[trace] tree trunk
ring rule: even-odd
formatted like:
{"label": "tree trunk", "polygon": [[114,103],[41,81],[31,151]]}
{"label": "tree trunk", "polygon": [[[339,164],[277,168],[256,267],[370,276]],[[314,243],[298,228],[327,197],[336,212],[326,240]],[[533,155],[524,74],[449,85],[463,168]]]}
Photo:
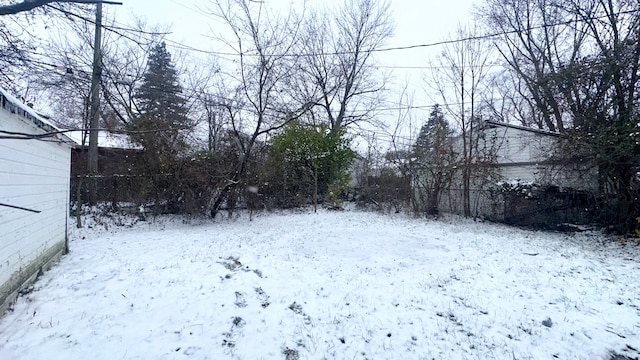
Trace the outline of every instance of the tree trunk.
{"label": "tree trunk", "polygon": [[464,217],[471,217],[470,202],[470,166],[469,162],[465,159],[465,168],[463,172],[463,205]]}
{"label": "tree trunk", "polygon": [[314,200],[313,198],[314,206],[314,213],[317,212],[318,200],[318,169],[317,164],[314,164],[314,196],[313,194]]}
{"label": "tree trunk", "polygon": [[82,208],[82,198],[81,193],[84,180],[84,176],[78,176],[77,178],[76,191],[76,224],[77,228],[82,228],[81,212]]}
{"label": "tree trunk", "polygon": [[211,218],[215,218],[223,202],[227,199],[229,194],[235,187],[238,183],[237,176],[234,176],[233,179],[228,182],[222,189],[216,198],[211,208],[210,213]]}
{"label": "tree trunk", "polygon": [[638,212],[635,204],[631,181],[633,177],[632,172],[629,168],[624,168],[619,171],[618,182],[617,197],[619,202],[618,207],[617,220],[618,226],[623,233],[632,233],[637,227],[638,222],[636,218]]}
{"label": "tree trunk", "polygon": [[[234,174],[232,178],[221,190],[215,200],[211,208],[210,213],[211,218],[215,218],[222,204],[228,197],[230,192],[237,186],[245,172],[250,156],[250,152],[247,151],[243,157],[238,170]],[[250,146],[252,146],[255,140],[255,136],[250,143]]]}

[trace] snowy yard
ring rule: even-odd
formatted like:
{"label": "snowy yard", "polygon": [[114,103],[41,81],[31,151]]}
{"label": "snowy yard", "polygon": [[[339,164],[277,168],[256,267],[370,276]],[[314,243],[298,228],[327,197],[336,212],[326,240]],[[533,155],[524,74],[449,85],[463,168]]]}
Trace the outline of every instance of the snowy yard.
{"label": "snowy yard", "polygon": [[597,233],[561,234],[527,231],[455,218],[439,221],[352,211],[338,212],[322,211],[316,214],[310,212],[263,214],[250,221],[246,215],[238,219],[203,220],[189,223],[167,218],[127,226],[73,230],[70,254],[37,282],[32,292],[20,297],[13,310],[0,319],[0,359],[386,359],[609,359],[609,351],[640,357],[640,248],[609,242]]}

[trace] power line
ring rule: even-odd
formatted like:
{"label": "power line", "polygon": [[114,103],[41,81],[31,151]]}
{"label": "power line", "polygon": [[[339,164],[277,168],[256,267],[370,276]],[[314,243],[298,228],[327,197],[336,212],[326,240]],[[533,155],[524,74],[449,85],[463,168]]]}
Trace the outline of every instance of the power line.
{"label": "power line", "polygon": [[175,0],[169,0],[173,3],[179,6],[198,14],[208,16],[211,15],[205,11],[201,9],[197,6],[194,8],[181,3]]}
{"label": "power line", "polygon": [[[229,61],[235,61],[230,59],[225,58],[225,56],[235,56],[239,55],[238,53],[224,52],[204,50],[194,47],[166,38],[166,35],[172,34],[172,32],[150,32],[139,29],[130,28],[122,26],[104,25],[100,26],[105,30],[113,33],[119,36],[135,43],[142,48],[147,51],[141,44],[139,40],[123,33],[124,32],[135,32],[143,35],[158,36],[162,36],[164,42],[174,49],[188,50],[199,53],[218,56],[221,59]],[[72,12],[53,5],[47,5],[47,6],[64,14],[70,16],[75,17],[88,23],[95,25],[95,21],[82,15],[78,14]],[[147,43],[152,43],[157,40],[147,38],[142,39]]]}
{"label": "power line", "polygon": [[[371,49],[364,52],[375,53],[410,50],[416,49],[433,47],[470,41],[486,40],[501,36],[522,33],[520,32],[549,28],[583,22],[590,20],[597,20],[607,18],[607,14],[602,16],[584,17],[580,19],[575,19],[549,24],[544,24],[537,26],[533,26],[523,29],[495,32],[495,33],[479,35],[447,40],[443,40],[429,43],[390,47],[375,49]],[[171,44],[175,48],[192,51],[204,54],[223,56],[253,56],[257,57],[262,56],[253,51],[239,52],[226,52],[205,50],[184,44],[168,39],[164,39],[164,41]],[[270,54],[270,56],[283,57],[301,57],[350,55],[357,52],[348,50],[350,51],[323,52],[304,54]],[[120,29],[123,31],[137,31],[146,34],[144,32],[132,29],[113,27],[103,25],[104,29],[115,33],[131,41],[138,42],[138,41],[116,30]],[[79,18],[90,23],[94,21],[81,15],[60,8],[53,5],[46,5],[65,14]],[[640,12],[640,9],[617,12],[615,15],[626,15]],[[147,34],[162,35],[164,33],[149,33]],[[151,42],[153,40],[144,39]]]}
{"label": "power line", "polygon": [[39,140],[51,138],[55,136],[72,132],[88,132],[92,131],[101,132],[106,132],[110,134],[117,134],[132,135],[139,134],[158,133],[191,129],[191,127],[170,127],[170,128],[146,130],[119,130],[103,128],[96,128],[92,129],[82,128],[75,128],[36,134],[32,133],[16,132],[0,130],[0,134],[6,134],[4,135],[0,135],[0,139],[23,140]]}
{"label": "power line", "polygon": [[[543,24],[541,25],[528,27],[524,29],[519,29],[507,31],[502,31],[494,33],[474,36],[470,36],[456,39],[445,40],[429,43],[404,46],[390,47],[370,50],[370,52],[383,52],[415,49],[439,46],[469,41],[485,40],[500,36],[522,33],[522,32],[527,31],[543,29],[583,22],[608,18],[608,15],[600,15],[602,16],[584,17],[580,19],[575,19],[549,24]],[[626,15],[640,12],[640,9],[636,9],[632,10],[622,11],[612,15]]]}
{"label": "power line", "polygon": [[[378,69],[390,69],[392,70],[397,69],[401,70],[406,69],[425,70],[444,69],[449,69],[448,66],[405,66],[383,65],[374,65],[371,67]],[[64,67],[65,70],[69,70],[84,73],[88,73],[88,71],[78,69],[77,66],[70,67],[68,66],[57,65],[37,60],[22,58],[18,59],[25,62],[29,62],[36,63],[53,67],[59,69]],[[507,64],[495,63],[484,65],[468,66],[469,68],[496,67],[505,67]],[[46,55],[32,51],[27,51],[32,54],[37,55],[42,57],[46,57]],[[188,47],[184,47],[183,49],[188,49]],[[229,61],[234,61],[229,59],[225,59]],[[163,40],[166,42],[168,40]]]}
{"label": "power line", "polygon": [[[459,102],[436,102],[428,104],[420,104],[416,105],[406,104],[398,104],[397,106],[395,101],[383,99],[374,99],[370,97],[371,100],[381,101],[392,105],[380,107],[361,111],[369,111],[371,110],[381,112],[383,112],[417,110],[430,110],[437,105],[444,107],[448,107],[459,106],[463,104],[471,104],[471,101]],[[87,81],[87,79],[77,77],[74,72],[69,72],[68,70],[73,68],[68,68],[50,63],[34,60],[24,60],[56,69],[67,69],[65,76],[72,76],[79,80]],[[235,110],[254,112],[256,110],[248,106],[228,105]],[[187,87],[183,87],[188,93],[207,94],[200,89]],[[215,98],[229,103],[236,102],[235,99],[229,98],[225,98],[221,96],[215,96]],[[82,70],[77,71],[87,75],[89,72]],[[160,89],[159,91],[164,91],[166,90]],[[48,68],[42,68],[46,70]],[[358,111],[356,108],[354,111]]]}
{"label": "power line", "polygon": [[[415,70],[427,70],[444,69],[448,69],[451,67],[442,65],[438,66],[431,65],[427,66],[418,66],[386,65],[373,65],[373,67],[380,69],[392,69]],[[464,66],[470,68],[480,68],[501,67],[505,67],[505,64],[499,63],[491,63],[483,65]]]}
{"label": "power line", "polygon": [[[108,25],[102,24],[101,27],[105,30],[119,30],[140,33],[140,34],[156,36],[163,36],[168,35],[173,33],[171,32],[164,32],[148,31],[141,29],[126,27],[122,24],[114,20],[113,23],[119,25]],[[69,16],[75,17],[86,22],[90,24],[95,25],[95,20],[62,8],[51,4],[47,4],[46,6],[62,13]]]}
{"label": "power line", "polygon": [[[133,38],[116,29],[115,27],[111,27],[107,25],[102,24],[100,27],[105,30],[113,33],[124,38],[133,42],[145,50],[146,50],[142,45],[139,40]],[[91,24],[95,25],[95,20],[86,17],[75,13],[50,4],[45,6],[47,6],[64,14],[70,16],[75,17]],[[137,31],[132,29],[122,30],[125,31]],[[144,39],[151,43],[153,40]]]}
{"label": "power line", "polygon": [[[500,32],[495,33],[449,40],[423,44],[418,44],[407,46],[392,47],[370,50],[370,52],[376,52],[397,51],[442,45],[490,38],[518,33],[522,31],[547,28],[596,19],[604,18],[605,16],[594,17],[565,21],[552,24],[545,24],[525,29]],[[428,109],[432,108],[435,104],[427,105],[411,105],[392,107],[381,107],[372,110],[379,111],[417,110]],[[219,54],[236,56],[241,53],[229,53],[210,51],[199,49],[173,41],[169,40],[167,41],[186,50],[194,50],[202,53],[218,55]],[[132,41],[138,41],[116,30],[120,30],[125,32],[138,31],[134,29],[122,27],[113,27],[105,26],[104,28]],[[345,51],[346,52],[332,52],[301,55],[288,54],[279,56],[324,56],[339,55],[353,53]],[[53,8],[71,16],[75,16],[93,24],[93,20],[66,10],[51,6]],[[55,68],[59,68],[56,65],[36,60],[29,60],[37,63]],[[640,9],[619,12],[618,15],[625,14],[632,14],[637,13]],[[142,31],[141,34],[146,35],[161,35],[169,33],[155,33]],[[239,110],[254,110],[246,107],[235,106],[233,107]],[[381,68],[406,68],[408,67],[377,66]],[[448,106],[461,105],[459,104],[440,104],[444,106]],[[197,89],[187,89],[195,93]],[[249,52],[242,54],[252,56]],[[498,64],[489,64],[492,66],[498,66]],[[439,67],[424,67],[426,69]],[[410,67],[419,69],[423,67]]]}
{"label": "power line", "polygon": [[[580,19],[575,19],[549,24],[544,24],[537,26],[533,26],[523,29],[519,29],[492,33],[447,40],[443,40],[429,43],[390,47],[369,50],[364,52],[377,53],[408,50],[433,47],[458,43],[471,41],[486,40],[501,36],[521,33],[527,31],[543,29],[583,22],[608,18],[607,14],[602,16],[584,17]],[[338,51],[336,52],[323,52],[304,54],[271,54],[271,56],[282,57],[294,57],[329,56],[350,55],[356,53],[355,51]],[[214,55],[237,56],[235,55],[252,56],[262,56],[259,54],[252,54],[251,52],[233,53],[218,52],[199,49],[181,44],[183,47],[199,52]],[[640,8],[635,10],[621,11],[614,15],[626,15],[640,12]]]}

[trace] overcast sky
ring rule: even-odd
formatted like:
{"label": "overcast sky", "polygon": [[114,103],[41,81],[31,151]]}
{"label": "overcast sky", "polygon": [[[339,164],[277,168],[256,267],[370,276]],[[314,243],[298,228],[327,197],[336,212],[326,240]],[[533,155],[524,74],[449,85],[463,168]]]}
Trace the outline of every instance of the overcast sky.
{"label": "overcast sky", "polygon": [[[130,23],[134,17],[146,18],[148,25],[161,24],[173,33],[167,36],[168,40],[204,50],[229,52],[230,49],[211,39],[216,34],[227,30],[227,26],[219,22],[213,17],[202,11],[212,4],[205,0],[122,0],[124,5],[106,5],[105,9],[108,14],[115,17],[119,23]],[[395,25],[394,36],[387,41],[385,47],[400,47],[434,43],[453,37],[458,24],[470,22],[473,4],[480,0],[390,0],[390,7]],[[400,97],[398,89],[408,83],[415,97],[413,105],[420,106],[433,104],[435,97],[428,95],[423,82],[425,75],[430,70],[418,68],[429,66],[429,60],[442,51],[441,45],[407,50],[390,51],[378,54],[379,64],[391,72],[393,83],[388,86],[395,89],[388,98],[392,106]],[[281,11],[287,11],[292,7],[301,7],[304,0],[264,0],[266,4]],[[324,7],[338,7],[345,0],[307,0],[307,6],[313,8]],[[173,44],[169,43],[167,48],[174,53],[178,49],[172,49]],[[425,113],[419,115],[426,117],[431,109],[424,109]]]}
{"label": "overcast sky", "polygon": [[[115,14],[119,22],[130,22],[134,16],[146,18],[149,25],[160,24],[170,28],[172,34],[168,35],[168,39],[206,50],[214,50],[223,51],[222,45],[214,43],[211,38],[215,31],[222,31],[223,24],[217,23],[214,18],[203,13],[202,9],[206,8],[210,3],[202,0],[123,0],[123,6],[107,5],[109,14]],[[428,0],[424,1],[406,0],[391,0],[390,6],[396,27],[394,37],[389,40],[385,47],[394,47],[433,43],[443,40],[452,34],[459,23],[465,23],[469,21],[474,0]],[[432,47],[412,50],[402,50],[385,53],[380,59],[384,66],[403,67],[426,66],[428,57],[442,50],[438,47]],[[284,11],[292,6],[301,6],[304,0],[264,0],[268,5]],[[344,0],[307,0],[307,7],[333,6],[339,6]]]}
{"label": "overcast sky", "polygon": [[[456,29],[457,22],[467,22],[474,0],[428,0],[424,1],[406,0],[390,0],[390,6],[396,25],[396,37],[390,41],[392,45],[400,46],[439,41],[448,33]],[[204,14],[200,9],[205,9],[211,2],[204,0],[122,0],[123,6],[108,5],[110,12],[116,12],[119,18],[124,19],[133,15],[146,17],[150,23],[157,23],[170,25],[174,34],[170,36],[175,40],[188,40],[208,34],[211,26],[215,27],[211,17]],[[299,7],[303,4],[304,0],[263,0],[267,5],[279,9],[286,10],[292,6]],[[307,6],[313,8],[324,6],[338,6],[344,0],[307,0]]]}

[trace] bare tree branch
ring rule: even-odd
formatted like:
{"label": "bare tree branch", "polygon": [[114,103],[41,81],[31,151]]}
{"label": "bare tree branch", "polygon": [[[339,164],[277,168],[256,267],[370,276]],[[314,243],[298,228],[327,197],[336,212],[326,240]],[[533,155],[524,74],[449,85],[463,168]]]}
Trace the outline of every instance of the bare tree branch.
{"label": "bare tree branch", "polygon": [[118,5],[122,5],[122,2],[99,0],[24,0],[23,2],[12,4],[0,6],[0,15],[11,15],[16,14],[22,12],[29,11],[42,6],[52,3],[72,3],[93,4],[98,3]]}

